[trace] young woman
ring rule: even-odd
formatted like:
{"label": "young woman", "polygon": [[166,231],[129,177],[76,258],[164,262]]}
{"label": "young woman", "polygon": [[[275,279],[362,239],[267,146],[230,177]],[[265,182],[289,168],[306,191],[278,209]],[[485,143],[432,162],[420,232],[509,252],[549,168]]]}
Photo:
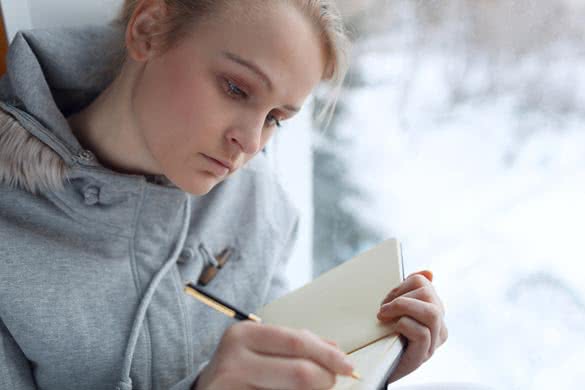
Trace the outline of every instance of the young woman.
{"label": "young woman", "polygon": [[[332,0],[126,0],[120,27],[20,32],[10,47],[8,73],[0,85],[0,388],[15,390],[44,389],[329,389],[336,374],[347,375],[353,371],[338,348],[311,333],[247,322],[236,323],[185,295],[184,282],[198,280],[203,271],[218,264],[216,257],[227,248],[233,255],[206,287],[231,302],[251,312],[284,292],[283,267],[295,238],[297,217],[261,151],[283,122],[294,115],[321,79],[339,85],[345,72],[346,40]],[[409,339],[409,347],[391,381],[403,377],[428,359],[447,338],[442,305],[426,272],[413,274],[384,300],[378,319],[397,322],[397,330]],[[118,47],[124,47],[122,61],[118,61]]]}

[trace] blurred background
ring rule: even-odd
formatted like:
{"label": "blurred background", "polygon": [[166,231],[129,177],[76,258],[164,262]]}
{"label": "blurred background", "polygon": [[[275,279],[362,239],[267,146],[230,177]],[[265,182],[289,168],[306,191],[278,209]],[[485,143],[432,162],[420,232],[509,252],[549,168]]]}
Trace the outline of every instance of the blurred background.
{"label": "blurred background", "polygon": [[585,2],[577,0],[459,0],[349,1],[343,1],[355,43],[353,65],[332,128],[314,131],[314,271],[315,275],[392,235],[402,240],[407,274],[425,267],[434,271],[436,288],[446,305],[450,339],[426,365],[397,384],[458,380],[487,384],[497,389],[583,389],[585,350],[585,201]]}
{"label": "blurred background", "polygon": [[[585,350],[585,201],[585,0],[339,0],[354,44],[351,69],[330,128],[316,126],[313,115],[324,102],[321,90],[299,117],[285,125],[269,147],[274,164],[303,217],[300,237],[288,270],[292,288],[297,286],[391,236],[402,240],[407,274],[425,268],[434,271],[436,287],[446,306],[450,340],[422,368],[391,386],[443,382],[480,383],[496,389],[583,389]],[[115,15],[122,0],[1,0],[8,42],[18,29],[108,22]]]}

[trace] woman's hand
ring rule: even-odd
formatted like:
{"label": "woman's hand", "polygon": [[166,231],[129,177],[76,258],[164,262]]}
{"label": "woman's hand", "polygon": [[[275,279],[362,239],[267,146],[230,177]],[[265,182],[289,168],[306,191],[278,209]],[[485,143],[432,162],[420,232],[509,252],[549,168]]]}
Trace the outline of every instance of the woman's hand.
{"label": "woman's hand", "polygon": [[448,334],[444,319],[444,307],[432,284],[432,273],[428,271],[421,271],[411,275],[398,287],[390,292],[383,301],[377,318],[382,322],[397,321],[395,331],[408,338],[408,346],[396,369],[390,378],[389,382],[393,382],[409,374],[430,358],[436,349],[446,341]]}
{"label": "woman's hand", "polygon": [[330,389],[335,385],[335,375],[351,375],[353,367],[346,359],[346,355],[331,342],[322,339],[309,331],[302,331],[244,321],[233,325],[225,332],[211,361],[202,371],[195,388],[196,390],[255,389]]}

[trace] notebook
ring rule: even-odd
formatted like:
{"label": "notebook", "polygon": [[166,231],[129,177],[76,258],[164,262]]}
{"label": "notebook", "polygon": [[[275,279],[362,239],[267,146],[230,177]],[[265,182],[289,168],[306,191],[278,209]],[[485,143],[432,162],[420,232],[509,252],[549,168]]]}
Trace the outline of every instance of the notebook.
{"label": "notebook", "polygon": [[324,338],[336,341],[341,349],[348,354],[357,372],[363,377],[360,381],[347,377],[338,376],[335,390],[359,390],[386,389],[385,383],[395,367],[406,345],[405,339],[393,332],[393,324],[381,324],[377,318],[380,304],[386,295],[404,279],[403,266],[400,245],[396,239],[389,239],[377,246],[345,262],[320,276],[308,284],[274,301],[260,309],[257,313],[265,323],[301,329],[308,329]]}

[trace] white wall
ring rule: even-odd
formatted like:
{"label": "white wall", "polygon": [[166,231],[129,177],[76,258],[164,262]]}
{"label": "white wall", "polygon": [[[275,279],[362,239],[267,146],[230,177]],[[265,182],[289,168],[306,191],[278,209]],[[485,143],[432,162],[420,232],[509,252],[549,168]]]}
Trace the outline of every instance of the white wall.
{"label": "white wall", "polygon": [[12,40],[16,32],[21,29],[28,29],[32,27],[31,14],[29,8],[28,0],[2,0],[1,2],[3,15],[8,39],[10,41]]}
{"label": "white wall", "polygon": [[95,0],[91,1],[85,0],[1,0],[2,7],[6,24],[8,39],[11,40],[16,32],[21,29],[40,28],[54,26],[71,26],[87,24],[97,24],[106,23],[113,19],[117,14],[122,4],[122,0]]}
{"label": "white wall", "polygon": [[31,13],[33,26],[37,27],[60,26],[58,25],[69,26],[88,24],[101,24],[106,23],[113,19],[118,13],[123,1],[117,0],[28,0]]}

